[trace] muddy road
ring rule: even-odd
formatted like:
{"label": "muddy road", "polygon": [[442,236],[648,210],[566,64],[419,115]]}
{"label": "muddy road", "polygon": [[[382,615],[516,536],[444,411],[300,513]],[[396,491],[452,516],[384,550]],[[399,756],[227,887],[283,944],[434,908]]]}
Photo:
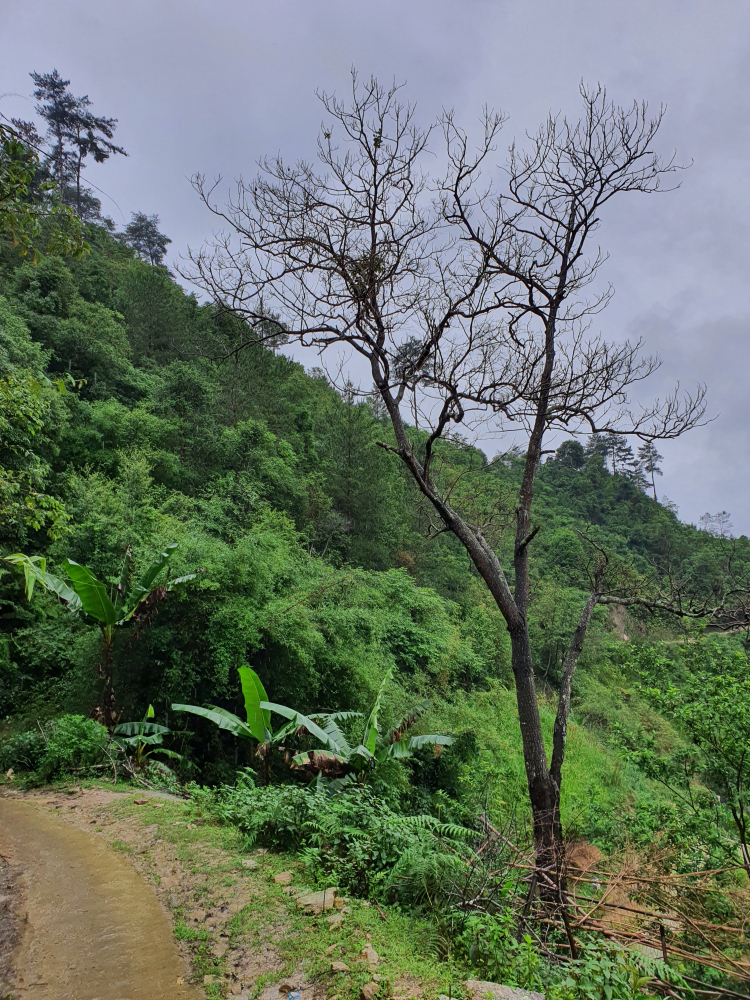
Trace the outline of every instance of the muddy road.
{"label": "muddy road", "polygon": [[35,1000],[198,1000],[204,994],[186,983],[188,971],[172,937],[171,923],[151,889],[127,861],[93,836],[70,825],[32,802],[0,796],[0,856],[4,865],[0,877],[7,883],[2,897],[5,917],[0,932],[0,946],[5,952],[0,968],[13,984],[9,996]]}

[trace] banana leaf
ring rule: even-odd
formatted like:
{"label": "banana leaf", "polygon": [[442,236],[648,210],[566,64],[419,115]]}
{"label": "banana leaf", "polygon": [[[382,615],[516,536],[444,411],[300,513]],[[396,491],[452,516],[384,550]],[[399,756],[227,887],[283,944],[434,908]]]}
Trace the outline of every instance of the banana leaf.
{"label": "banana leaf", "polygon": [[260,702],[260,708],[271,712],[275,712],[290,720],[296,721],[297,726],[302,726],[322,742],[324,746],[329,747],[335,751],[336,747],[332,745],[331,739],[321,727],[311,719],[306,716],[287,707],[265,701]]}
{"label": "banana leaf", "polygon": [[117,586],[115,597],[115,606],[120,607],[124,603],[130,587],[130,583],[133,565],[132,552],[130,546],[127,546],[124,557],[120,575],[120,579]]}
{"label": "banana leaf", "polygon": [[382,706],[386,688],[392,677],[394,668],[390,668],[386,673],[380,688],[374,705],[366,724],[363,739],[363,744],[369,752],[371,756],[375,753],[379,728],[379,721],[378,717]]}
{"label": "banana leaf", "polygon": [[66,571],[72,582],[74,590],[80,600],[81,609],[101,624],[110,626],[115,624],[118,619],[117,611],[108,596],[104,584],[96,578],[89,569],[69,559],[65,559],[64,563]]}
{"label": "banana leaf", "polygon": [[261,709],[261,701],[266,702],[267,694],[256,672],[251,668],[245,665],[238,668],[244,700],[247,720],[247,724],[257,739],[262,742],[270,737],[271,725],[270,711]]}
{"label": "banana leaf", "polygon": [[147,736],[167,733],[171,731],[168,727],[153,723],[142,721],[119,723],[114,730],[114,735],[131,736]]}
{"label": "banana leaf", "polygon": [[235,715],[222,708],[215,706],[202,707],[190,705],[172,704],[170,708],[174,711],[185,711],[213,722],[220,728],[228,731],[239,738],[245,739],[256,738],[249,726]]}
{"label": "banana leaf", "polygon": [[172,555],[178,546],[176,542],[165,547],[165,549],[147,569],[136,584],[134,588],[134,594],[139,601],[143,595],[149,592],[155,580],[162,570],[166,568]]}

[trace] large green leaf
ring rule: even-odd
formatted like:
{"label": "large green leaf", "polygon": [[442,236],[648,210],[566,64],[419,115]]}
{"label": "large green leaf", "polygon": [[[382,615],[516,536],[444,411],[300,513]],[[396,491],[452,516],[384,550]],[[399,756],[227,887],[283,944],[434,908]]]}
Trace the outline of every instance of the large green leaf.
{"label": "large green leaf", "polygon": [[326,746],[334,750],[336,749],[327,733],[311,719],[306,716],[287,707],[265,701],[261,701],[260,708],[279,714],[288,719],[296,721],[297,725],[305,728]]}
{"label": "large green leaf", "polygon": [[56,595],[72,611],[80,611],[81,605],[79,597],[70,585],[56,576],[46,571],[46,558],[38,556],[29,557],[22,553],[14,553],[4,557],[4,561],[21,567],[24,573],[26,598],[30,600],[33,595],[34,587],[37,582]]}
{"label": "large green leaf", "polygon": [[129,544],[126,549],[119,580],[115,595],[115,603],[116,607],[120,607],[124,602],[129,590],[133,564],[132,553]]}
{"label": "large green leaf", "polygon": [[453,738],[447,735],[441,734],[426,734],[417,736],[411,737],[408,745],[410,750],[414,750],[419,749],[424,746],[432,745],[449,746],[454,742]]}
{"label": "large green leaf", "polygon": [[101,624],[108,625],[114,625],[118,618],[117,611],[108,596],[104,584],[96,578],[89,569],[69,559],[64,559],[66,571],[72,582],[74,589],[80,600],[82,610]]}
{"label": "large green leaf", "polygon": [[229,731],[239,738],[246,739],[254,738],[254,734],[248,725],[236,716],[226,710],[216,706],[203,707],[190,705],[172,704],[170,708],[174,711],[185,711],[207,719],[215,723],[218,727]]}
{"label": "large green leaf", "polygon": [[133,736],[143,736],[168,733],[170,732],[170,728],[155,723],[145,722],[141,720],[117,724],[114,730],[114,735]]}
{"label": "large green leaf", "polygon": [[352,752],[351,747],[343,733],[340,729],[333,715],[325,718],[324,730],[330,741],[330,746],[338,753],[348,758]]}
{"label": "large green leaf", "polygon": [[148,593],[157,577],[168,564],[171,557],[179,544],[175,542],[165,547],[165,549],[147,569],[136,584],[134,588],[136,598],[139,600],[147,593]]}
{"label": "large green leaf", "polygon": [[268,738],[267,733],[271,728],[270,711],[261,709],[260,705],[267,700],[267,694],[256,672],[250,667],[244,665],[238,668],[245,705],[247,723],[257,739],[262,743]]}
{"label": "large green leaf", "polygon": [[364,732],[363,741],[364,745],[371,755],[375,754],[378,733],[379,731],[379,715],[384,697],[386,688],[392,678],[393,672],[393,668],[389,668],[384,678],[380,688],[374,705],[366,724]]}

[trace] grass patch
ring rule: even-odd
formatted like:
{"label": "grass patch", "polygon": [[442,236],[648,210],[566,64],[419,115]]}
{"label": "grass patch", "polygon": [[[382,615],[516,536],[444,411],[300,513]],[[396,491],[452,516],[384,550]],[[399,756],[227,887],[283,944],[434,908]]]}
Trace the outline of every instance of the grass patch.
{"label": "grass patch", "polygon": [[[451,976],[449,964],[439,961],[437,936],[432,924],[388,907],[383,909],[384,921],[376,908],[353,898],[348,901],[349,910],[340,927],[334,927],[322,916],[306,916],[272,879],[276,873],[293,870],[295,886],[306,885],[305,870],[296,856],[254,852],[255,868],[244,868],[241,861],[248,856],[241,836],[234,828],[217,826],[192,802],[165,800],[156,808],[152,802],[137,807],[131,792],[104,807],[113,823],[104,832],[133,853],[133,843],[161,841],[173,850],[185,877],[191,884],[189,901],[183,898],[173,909],[175,937],[190,947],[196,980],[202,984],[204,976],[219,976],[219,982],[205,984],[206,996],[224,997],[236,972],[228,959],[234,960],[238,954],[247,955],[253,970],[252,981],[242,981],[250,997],[285,977],[298,974],[301,967],[306,981],[314,981],[344,1000],[358,998],[360,987],[373,978],[358,955],[367,943],[372,945],[383,960],[378,971],[386,988],[393,992],[397,983],[419,983],[419,991],[428,999],[447,991]],[[217,915],[217,920],[195,925],[195,908]],[[235,900],[244,901],[240,909],[221,916],[221,904],[232,906]],[[351,971],[337,974],[330,969],[333,961],[345,962]],[[150,855],[135,851],[142,866],[151,864]],[[216,955],[216,946],[225,941],[227,956]],[[271,967],[264,967],[262,955],[272,955]],[[122,839],[126,825],[131,844]]]}

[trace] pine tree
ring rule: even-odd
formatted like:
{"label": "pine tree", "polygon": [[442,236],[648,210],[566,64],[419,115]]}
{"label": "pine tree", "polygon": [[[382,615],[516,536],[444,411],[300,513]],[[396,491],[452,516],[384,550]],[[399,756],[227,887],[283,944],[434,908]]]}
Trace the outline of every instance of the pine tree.
{"label": "pine tree", "polygon": [[64,202],[73,203],[79,216],[83,218],[98,218],[100,203],[89,190],[81,187],[81,174],[89,154],[99,163],[104,162],[114,153],[127,155],[123,148],[114,144],[112,140],[117,124],[117,119],[94,115],[90,110],[92,103],[86,94],[76,98],[68,89],[71,80],[64,80],[55,68],[52,73],[42,74],[34,72],[30,74],[36,86],[34,97],[40,102],[35,110],[48,124],[48,136],[53,145],[48,158],[52,173]]}
{"label": "pine tree", "polygon": [[130,222],[127,226],[124,233],[119,235],[128,245],[134,249],[141,259],[155,266],[162,266],[167,246],[173,241],[159,231],[159,215],[148,216],[141,212],[134,212]]}
{"label": "pine tree", "polygon": [[663,475],[662,471],[658,465],[663,459],[652,442],[647,442],[638,450],[638,456],[643,465],[644,472],[650,476],[654,499],[657,502],[657,496],[655,488],[655,475]]}

